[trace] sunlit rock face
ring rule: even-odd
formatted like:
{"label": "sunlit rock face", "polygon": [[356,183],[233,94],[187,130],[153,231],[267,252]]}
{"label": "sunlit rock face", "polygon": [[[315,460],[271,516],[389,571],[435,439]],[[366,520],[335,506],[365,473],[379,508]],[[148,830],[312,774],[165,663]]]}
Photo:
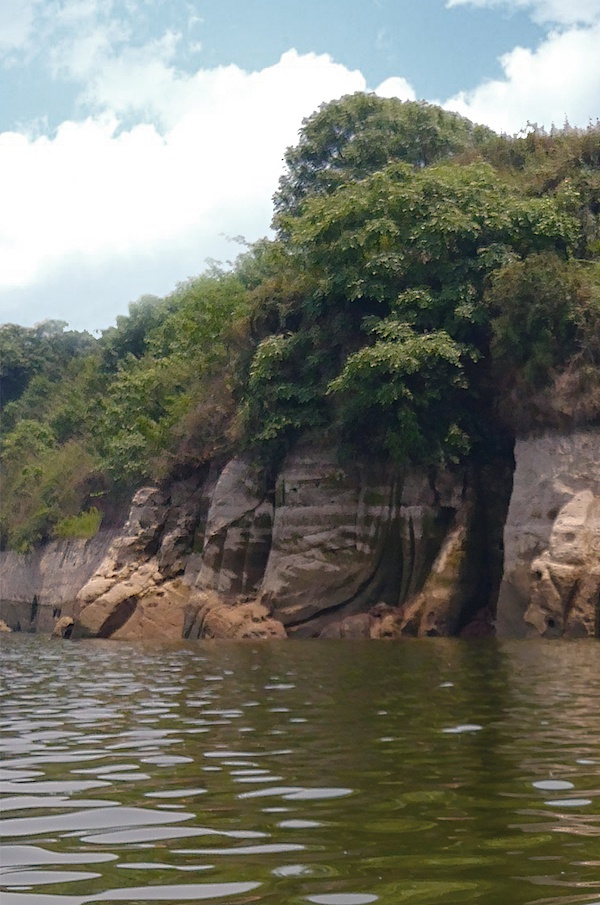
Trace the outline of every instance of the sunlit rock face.
{"label": "sunlit rock face", "polygon": [[130,640],[141,637],[181,638],[190,588],[181,579],[202,508],[203,479],[198,478],[174,483],[168,491],[154,487],[141,488],[134,496],[129,517],[121,533],[113,542],[96,572],[79,592],[73,636],[113,637]]}
{"label": "sunlit rock face", "polygon": [[600,430],[588,430],[565,435],[553,433],[518,441],[515,450],[516,466],[513,491],[505,531],[505,571],[498,604],[498,632],[507,635],[535,633],[548,637],[577,637],[599,635],[600,628]]}

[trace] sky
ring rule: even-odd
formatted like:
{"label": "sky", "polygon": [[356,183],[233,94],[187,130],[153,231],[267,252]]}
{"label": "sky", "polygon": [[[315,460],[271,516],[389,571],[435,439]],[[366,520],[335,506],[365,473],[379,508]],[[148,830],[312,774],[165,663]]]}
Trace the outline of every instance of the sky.
{"label": "sky", "polygon": [[142,295],[166,296],[181,282],[202,272],[211,260],[232,261],[243,249],[239,236],[249,243],[269,233],[273,195],[282,172],[285,149],[296,142],[302,121],[325,102],[359,90],[436,103],[504,133],[516,134],[529,124],[586,126],[600,116],[600,0],[0,0],[0,320],[29,326],[46,319],[64,319],[72,329],[103,330]]}

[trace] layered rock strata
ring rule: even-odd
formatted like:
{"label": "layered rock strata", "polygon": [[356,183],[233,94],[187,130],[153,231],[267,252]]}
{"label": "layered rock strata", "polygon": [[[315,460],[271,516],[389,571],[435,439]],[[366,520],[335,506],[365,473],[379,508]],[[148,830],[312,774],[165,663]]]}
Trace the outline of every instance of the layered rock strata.
{"label": "layered rock strata", "polygon": [[[229,462],[220,473],[202,474],[164,490],[146,487],[136,494],[128,522],[96,572],[80,592],[74,634],[129,639],[144,637],[179,638],[280,638],[288,636],[399,637],[404,634],[457,634],[488,604],[499,580],[499,560],[490,552],[497,543],[490,531],[475,472],[462,470],[434,474],[363,463],[341,466],[334,451],[305,446],[288,455],[272,488],[250,457],[240,457]],[[505,481],[499,480],[499,494],[506,496]]]}

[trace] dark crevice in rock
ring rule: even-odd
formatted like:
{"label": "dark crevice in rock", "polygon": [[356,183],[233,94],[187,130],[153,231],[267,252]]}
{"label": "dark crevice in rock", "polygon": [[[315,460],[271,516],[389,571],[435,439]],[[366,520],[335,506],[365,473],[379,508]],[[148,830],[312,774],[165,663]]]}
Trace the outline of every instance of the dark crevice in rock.
{"label": "dark crevice in rock", "polygon": [[126,599],[113,611],[109,617],[103,624],[97,634],[97,638],[108,638],[124,625],[131,617],[135,611],[138,602],[136,597],[131,597]]}
{"label": "dark crevice in rock", "polygon": [[[574,603],[580,588],[580,579],[577,578],[570,589],[565,602],[564,611],[564,624],[565,626],[569,623],[569,618],[573,609]],[[550,574],[551,579],[554,586],[557,587],[556,583],[551,573]],[[560,593],[558,587],[556,592]]]}

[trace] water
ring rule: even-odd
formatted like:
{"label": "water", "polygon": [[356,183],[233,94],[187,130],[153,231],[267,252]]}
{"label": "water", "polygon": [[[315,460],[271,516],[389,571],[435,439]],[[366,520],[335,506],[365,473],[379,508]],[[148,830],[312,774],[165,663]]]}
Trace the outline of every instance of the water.
{"label": "water", "polygon": [[472,642],[436,639],[398,643],[305,642],[155,646],[95,641],[72,643],[15,635],[2,637],[0,792],[3,799],[1,905],[91,905],[98,902],[163,903],[197,902],[344,905],[420,905],[480,903],[487,905],[600,905],[600,645],[594,643]]}

